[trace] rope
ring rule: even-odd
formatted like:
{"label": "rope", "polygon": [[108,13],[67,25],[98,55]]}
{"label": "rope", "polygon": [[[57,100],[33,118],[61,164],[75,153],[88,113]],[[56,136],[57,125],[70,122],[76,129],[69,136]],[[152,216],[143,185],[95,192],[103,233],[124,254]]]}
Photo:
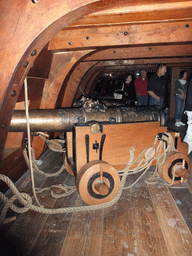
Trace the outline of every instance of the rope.
{"label": "rope", "polygon": [[[60,170],[55,173],[46,173],[39,169],[37,165],[37,160],[35,160],[35,153],[33,148],[31,146],[31,155],[32,165],[34,169],[34,171],[40,175],[41,175],[47,178],[50,177],[58,176],[59,175],[64,171],[65,167],[63,164],[61,168],[60,169]],[[30,168],[30,164],[27,152],[27,149],[24,149],[23,152],[24,158],[28,167],[29,168]]]}
{"label": "rope", "polygon": [[[28,95],[27,76],[24,81],[25,100],[25,109],[27,128],[28,147],[28,152],[29,158],[27,157],[27,153],[25,150],[24,155],[24,156],[30,170],[31,174],[32,188],[35,199],[35,200],[40,207],[43,207],[43,205],[40,205],[40,203],[37,197],[36,192],[34,178],[34,171],[33,166],[34,166],[36,171],[40,174],[45,176],[46,177],[50,177],[59,175],[63,171],[65,167],[63,165],[61,168],[57,173],[53,174],[45,174],[44,172],[40,171],[35,161],[35,156],[34,151],[32,151],[30,134],[30,130],[29,113],[28,99]],[[65,149],[62,149],[61,144],[56,143],[55,141],[50,142],[57,145],[57,148],[59,144],[59,148],[60,149],[56,149],[49,144],[48,146],[52,148],[52,150],[59,152],[65,152]],[[43,139],[48,143],[49,139],[48,141],[45,137],[49,136],[48,135],[40,132],[39,135]]]}
{"label": "rope", "polygon": [[[42,174],[47,177],[58,175],[64,170],[64,165],[56,174],[46,174],[38,169],[35,159],[34,151],[31,147],[30,128],[29,121],[28,98],[27,77],[24,81],[25,95],[25,104],[27,125],[28,149],[29,159],[25,150],[24,154],[26,161],[30,167],[32,184],[33,193],[38,206],[32,205],[32,199],[29,194],[19,192],[14,184],[6,175],[0,174],[0,179],[6,183],[11,189],[14,195],[9,199],[2,193],[0,191],[0,197],[5,203],[1,213],[0,222],[3,223],[8,222],[10,220],[5,221],[4,219],[9,208],[16,212],[21,213],[28,211],[29,209],[38,212],[46,214],[53,214],[70,213],[82,211],[89,211],[101,209],[111,206],[116,203],[119,199],[124,189],[130,188],[136,184],[147,171],[151,165],[155,158],[156,153],[153,157],[143,158],[139,163],[137,167],[131,170],[130,169],[146,151],[145,149],[134,162],[134,150],[132,147],[130,150],[130,156],[126,168],[119,172],[121,178],[120,187],[117,194],[115,198],[108,202],[96,205],[81,206],[77,207],[73,207],[54,209],[45,209],[39,202],[37,198],[34,181],[34,177],[33,166],[36,171]],[[157,161],[157,165],[164,162],[166,156],[166,152],[171,149],[174,149],[173,143],[174,142],[166,138],[172,138],[170,134],[166,133],[163,137],[158,146],[156,152],[158,152]],[[46,188],[37,190],[37,193],[46,190],[51,190],[52,194],[58,198],[65,195],[69,195],[75,191],[75,187],[73,186],[68,187],[60,185],[60,189],[64,190],[64,194],[60,195],[56,194],[50,189],[54,187]],[[134,183],[127,187],[124,187],[127,176],[131,174],[140,172],[143,170],[145,170]],[[163,141],[167,141],[168,146],[165,150],[165,144],[163,153],[160,157],[160,155],[162,148]],[[13,203],[17,199],[24,207],[22,208],[18,207]],[[154,144],[152,148],[155,150],[155,146],[157,142],[158,138],[156,135]],[[50,143],[50,141],[40,134],[41,138]],[[65,152],[65,149],[59,148],[59,152]],[[54,142],[58,147],[58,143]]]}
{"label": "rope", "polygon": [[[60,142],[64,143],[66,141],[63,141],[59,139],[50,140],[41,135],[43,133],[41,131],[41,134],[39,132],[39,137],[43,139],[47,144],[47,145],[52,151],[57,152],[66,152],[66,149],[61,146]],[[54,145],[58,148],[56,148],[52,145]]]}
{"label": "rope", "polygon": [[[136,184],[144,175],[147,171],[155,159],[156,155],[158,156],[157,162],[158,164],[163,162],[165,153],[172,149],[173,151],[173,145],[171,140],[172,136],[167,133],[168,137],[167,142],[169,147],[165,148],[164,146],[164,151],[162,155],[160,155],[161,150],[164,143],[165,142],[161,141],[160,142],[156,150],[156,154],[152,157],[148,159],[144,158],[140,161],[137,167],[133,169],[130,169],[133,165],[137,163],[138,159],[145,153],[147,149],[145,149],[133,162],[134,156],[134,149],[130,147],[130,155],[129,160],[125,169],[121,170],[119,174],[121,178],[120,186],[117,194],[115,198],[108,202],[96,205],[81,206],[77,207],[73,207],[53,209],[44,208],[40,206],[36,206],[32,204],[32,198],[28,195],[24,193],[20,193],[10,179],[4,175],[0,174],[0,179],[4,181],[12,190],[14,195],[9,199],[4,195],[0,191],[0,198],[4,201],[5,205],[2,211],[0,220],[3,221],[6,215],[6,213],[9,207],[14,211],[19,213],[28,211],[29,209],[40,213],[48,214],[52,214],[71,213],[82,211],[89,211],[103,209],[111,206],[116,203],[119,199],[124,189],[130,188]],[[143,169],[144,171],[139,177],[136,181],[127,187],[124,187],[127,176],[131,174],[137,173],[142,171]],[[70,191],[61,185],[61,188],[69,195],[75,191],[75,185]],[[21,209],[14,205],[14,200],[18,199],[24,207]],[[153,146],[154,150],[158,139],[156,138]],[[173,183],[175,176],[173,172]],[[63,194],[58,196],[59,199]],[[44,189],[41,191],[48,190]]]}
{"label": "rope", "polygon": [[27,131],[28,142],[29,150],[29,159],[31,175],[32,187],[33,193],[36,201],[39,206],[41,206],[37,197],[36,194],[35,190],[34,177],[32,162],[31,147],[30,129],[29,118],[29,114],[28,97],[28,93],[27,80],[27,76],[24,81],[25,100],[25,111],[26,115]]}
{"label": "rope", "polygon": [[[24,212],[28,210],[30,208],[31,210],[42,213],[47,214],[53,214],[70,213],[82,211],[87,211],[94,210],[103,209],[112,205],[116,203],[119,199],[121,195],[123,188],[122,184],[116,196],[116,197],[109,202],[97,205],[81,206],[77,207],[73,207],[54,209],[46,209],[42,207],[38,206],[36,206],[31,203],[29,208],[29,200],[27,202],[23,196],[23,194],[18,191],[16,187],[10,179],[6,176],[2,174],[0,174],[0,179],[6,183],[12,190],[15,195],[10,199],[8,199],[4,194],[0,192],[0,197],[5,203],[4,209],[2,210],[3,214],[0,219],[2,221],[5,216],[7,211],[9,207],[16,212],[20,211],[13,203],[15,199],[21,200],[21,202],[24,206],[23,210]],[[123,184],[124,184],[126,176],[124,172],[121,183],[123,182]],[[11,200],[9,205],[6,203],[9,203],[9,200]],[[32,201],[31,197],[28,195],[31,200]]]}
{"label": "rope", "polygon": [[[36,193],[42,193],[44,191],[50,190],[51,192],[52,197],[57,198],[57,199],[62,197],[66,197],[70,195],[74,192],[76,191],[76,186],[69,186],[65,184],[64,185],[60,184],[58,185],[53,185],[50,187],[40,189],[38,188],[36,189]],[[64,191],[64,193],[62,194],[54,193],[56,192],[52,191],[52,188],[58,188]]]}

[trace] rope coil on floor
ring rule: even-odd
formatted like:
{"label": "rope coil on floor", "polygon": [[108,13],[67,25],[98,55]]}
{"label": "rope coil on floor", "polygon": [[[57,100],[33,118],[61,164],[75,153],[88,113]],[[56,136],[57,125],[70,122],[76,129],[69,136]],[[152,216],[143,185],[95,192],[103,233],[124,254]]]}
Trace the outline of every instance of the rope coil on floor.
{"label": "rope coil on floor", "polygon": [[[47,178],[48,177],[58,176],[60,174],[64,171],[65,167],[63,164],[62,166],[59,171],[58,171],[54,173],[46,173],[38,168],[37,161],[36,159],[35,161],[35,153],[33,148],[31,146],[31,153],[32,165],[36,173],[38,173],[38,174],[43,176]],[[25,148],[23,151],[23,155],[27,165],[30,170],[30,165],[29,158],[27,153],[27,149]]]}
{"label": "rope coil on floor", "polygon": [[[14,211],[19,213],[28,211],[29,209],[40,213],[48,214],[52,214],[71,213],[82,211],[89,211],[103,209],[111,206],[116,203],[119,199],[123,191],[123,189],[127,189],[135,185],[147,171],[153,162],[156,158],[155,157],[157,154],[157,165],[165,160],[165,156],[168,151],[173,150],[178,151],[174,148],[172,138],[170,134],[166,133],[167,141],[167,149],[164,145],[163,155],[160,155],[164,142],[160,141],[159,145],[157,146],[156,153],[150,160],[143,158],[139,163],[136,168],[130,169],[133,165],[137,163],[139,158],[145,153],[147,149],[145,149],[133,162],[134,156],[134,149],[130,147],[130,156],[127,165],[124,169],[119,172],[121,179],[119,190],[115,198],[113,198],[110,202],[94,205],[92,205],[73,207],[54,209],[50,209],[39,206],[35,206],[32,202],[32,198],[27,194],[19,192],[16,187],[10,179],[4,175],[0,174],[0,179],[6,183],[11,189],[14,195],[9,199],[2,193],[0,191],[0,198],[4,201],[5,205],[1,213],[0,221],[3,222],[9,207]],[[142,171],[145,170],[134,183],[127,187],[124,186],[126,179],[128,175],[137,173]],[[24,207],[20,208],[14,205],[14,200],[18,199]],[[153,146],[154,150],[158,140],[157,135]]]}

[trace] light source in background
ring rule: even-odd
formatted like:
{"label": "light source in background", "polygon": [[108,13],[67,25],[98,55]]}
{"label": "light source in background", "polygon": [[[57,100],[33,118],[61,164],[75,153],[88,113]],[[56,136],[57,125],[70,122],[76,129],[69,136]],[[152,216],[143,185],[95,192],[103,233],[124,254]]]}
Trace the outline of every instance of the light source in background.
{"label": "light source in background", "polygon": [[140,71],[136,71],[135,74],[135,78],[138,78],[140,75]]}
{"label": "light source in background", "polygon": [[106,77],[108,77],[112,78],[113,76],[113,74],[111,73],[104,73],[105,78]]}

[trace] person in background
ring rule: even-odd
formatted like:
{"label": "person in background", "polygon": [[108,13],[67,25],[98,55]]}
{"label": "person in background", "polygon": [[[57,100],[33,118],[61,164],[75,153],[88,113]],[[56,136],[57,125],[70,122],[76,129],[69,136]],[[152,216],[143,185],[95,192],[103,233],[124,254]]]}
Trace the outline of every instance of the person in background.
{"label": "person in background", "polygon": [[130,74],[129,73],[126,77],[123,90],[123,100],[127,101],[128,103],[129,101],[129,105],[134,106],[135,104],[136,99],[136,95],[135,91],[134,84],[132,81],[132,75]]}
{"label": "person in background", "polygon": [[180,72],[180,76],[178,80],[176,80],[175,85],[175,125],[176,127],[185,126],[185,124],[181,121],[183,112],[184,112],[185,102],[186,95],[187,83],[187,71],[184,70]]}
{"label": "person in background", "polygon": [[183,140],[184,142],[188,143],[188,154],[190,154],[192,150],[192,75],[190,79],[189,78],[189,83],[187,91],[186,101],[185,112],[183,112],[187,115],[188,119],[187,123],[188,125],[185,136]]}
{"label": "person in background", "polygon": [[164,99],[164,83],[161,77],[164,76],[167,70],[166,64],[158,64],[157,66],[157,70],[155,74],[149,79],[148,92],[148,93],[150,96],[149,105],[151,106],[155,105],[159,105],[159,106],[163,107]]}
{"label": "person in background", "polygon": [[142,71],[141,69],[141,75],[135,80],[134,85],[135,83],[135,88],[137,100],[137,106],[143,106],[141,105],[147,106],[148,102],[148,90],[147,92],[148,84],[147,71],[143,69]]}
{"label": "person in background", "polygon": [[189,84],[187,88],[186,98],[186,102],[185,107],[186,111],[192,111],[192,74],[189,80]]}

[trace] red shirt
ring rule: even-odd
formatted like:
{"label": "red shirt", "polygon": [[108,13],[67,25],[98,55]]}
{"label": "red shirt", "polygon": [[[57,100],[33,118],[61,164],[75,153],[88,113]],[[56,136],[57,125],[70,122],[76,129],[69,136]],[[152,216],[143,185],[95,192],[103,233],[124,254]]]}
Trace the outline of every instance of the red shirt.
{"label": "red shirt", "polygon": [[135,83],[135,88],[137,96],[139,93],[140,95],[141,96],[148,96],[147,88],[148,86],[148,78],[146,77],[144,81],[140,75],[140,77],[136,79],[134,85]]}

